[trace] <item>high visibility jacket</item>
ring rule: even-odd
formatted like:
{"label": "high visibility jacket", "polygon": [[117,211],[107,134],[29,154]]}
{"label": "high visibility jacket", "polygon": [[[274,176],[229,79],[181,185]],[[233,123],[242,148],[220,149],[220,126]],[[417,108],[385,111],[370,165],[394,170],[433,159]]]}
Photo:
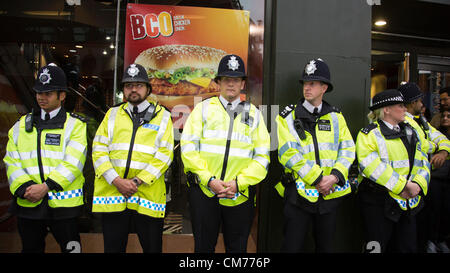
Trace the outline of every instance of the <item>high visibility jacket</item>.
{"label": "high visibility jacket", "polygon": [[[297,111],[293,111],[298,107],[295,105],[289,105],[276,117],[278,141],[278,157],[280,162],[285,168],[285,172],[292,174],[295,180],[297,190],[299,195],[312,203],[317,202],[320,194],[315,186],[323,176],[333,174],[343,180],[333,186],[333,193],[322,197],[326,200],[341,197],[351,192],[351,188],[348,179],[348,171],[355,158],[355,145],[347,125],[344,117],[338,109],[324,102],[323,103],[321,114],[316,120],[314,128],[315,135],[311,134],[308,130],[304,130],[305,135],[305,139],[301,139],[294,125],[296,118]],[[284,188],[280,182],[275,186],[278,192],[282,197],[284,194]],[[299,109],[299,111],[306,111],[306,109]]]}
{"label": "high visibility jacket", "polygon": [[[62,107],[57,116],[45,125],[36,125],[36,121],[41,116],[28,114],[20,118],[9,131],[7,149],[4,159],[7,169],[7,174],[11,192],[14,196],[17,190],[24,184],[40,184],[50,179],[57,184],[60,191],[52,190],[48,191],[48,203],[51,208],[72,207],[83,205],[83,190],[84,178],[82,172],[86,158],[86,125],[82,118],[74,114],[69,114]],[[42,203],[43,199],[35,203],[31,202],[24,198],[17,197],[17,205],[24,207],[35,207]],[[33,124],[30,132],[26,132],[26,123]],[[31,117],[35,120],[33,123]]]}
{"label": "high visibility jacket", "polygon": [[249,186],[257,184],[265,178],[269,162],[270,138],[261,113],[255,106],[249,103],[241,102],[238,107],[242,110],[232,121],[218,97],[214,97],[197,104],[186,121],[181,138],[181,155],[185,172],[191,172],[199,176],[200,181],[199,185],[205,195],[212,198],[215,194],[207,186],[209,179],[213,176],[224,181],[229,181],[237,179],[238,192],[234,198],[219,198],[219,204],[226,206],[236,206],[246,201],[249,197]]}
{"label": "high visibility jacket", "polygon": [[408,150],[399,136],[392,135],[386,130],[387,126],[383,124],[381,126],[382,121],[377,121],[362,129],[357,136],[356,147],[357,158],[359,163],[360,173],[358,178],[358,182],[367,183],[362,180],[365,178],[386,188],[391,198],[396,200],[401,209],[405,210],[417,207],[422,198],[420,194],[414,198],[407,200],[399,196],[408,181],[416,182],[421,188],[424,195],[426,195],[430,178],[430,173],[429,164],[426,153],[422,151],[423,140],[416,131],[409,124],[404,123],[405,128],[410,128],[411,134],[411,138],[416,142],[413,156],[408,154]]}
{"label": "high visibility jacket", "polygon": [[423,149],[425,149],[425,152],[429,154],[433,154],[439,151],[444,150],[450,154],[450,142],[447,137],[425,120],[419,120],[422,118],[418,116],[416,117],[411,114],[407,112],[405,118],[408,123],[418,132],[421,138],[426,139],[426,142],[423,143]]}
{"label": "high visibility jacket", "polygon": [[[139,213],[161,219],[165,216],[166,202],[166,191],[164,179],[164,175],[173,160],[173,127],[170,112],[160,105],[155,108],[155,115],[149,122],[143,120],[134,127],[132,118],[127,110],[127,103],[109,109],[99,127],[94,138],[92,157],[96,175],[94,185],[94,192],[92,212],[116,212],[125,210],[126,208],[134,210]],[[125,198],[111,182],[117,176],[130,179],[136,177],[145,182],[139,186],[137,192],[129,198]],[[105,178],[109,177],[109,181]]]}

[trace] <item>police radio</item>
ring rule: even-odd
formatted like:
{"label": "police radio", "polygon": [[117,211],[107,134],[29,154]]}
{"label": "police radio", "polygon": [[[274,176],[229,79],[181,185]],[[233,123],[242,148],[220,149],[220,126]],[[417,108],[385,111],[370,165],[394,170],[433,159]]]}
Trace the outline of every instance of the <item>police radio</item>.
{"label": "police radio", "polygon": [[152,103],[150,103],[150,105],[147,110],[143,119],[145,124],[149,122],[153,119],[155,112],[156,106]]}
{"label": "police radio", "polygon": [[296,130],[296,131],[299,136],[301,140],[305,140],[306,138],[305,130],[302,121],[299,119],[295,119],[294,122],[294,126]]}
{"label": "police radio", "polygon": [[25,128],[26,132],[32,132],[33,130],[34,113],[34,108],[32,108],[32,111],[26,115],[25,122]]}

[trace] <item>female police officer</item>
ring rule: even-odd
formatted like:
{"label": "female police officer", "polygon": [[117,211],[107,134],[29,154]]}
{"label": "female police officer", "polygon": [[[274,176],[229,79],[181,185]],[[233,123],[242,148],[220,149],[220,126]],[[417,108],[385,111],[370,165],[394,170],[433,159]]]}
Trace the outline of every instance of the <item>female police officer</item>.
{"label": "female police officer", "polygon": [[416,225],[415,216],[422,206],[422,198],[427,192],[430,175],[429,164],[426,156],[421,147],[423,141],[412,127],[404,121],[405,113],[404,98],[398,90],[390,89],[382,92],[374,96],[368,117],[372,122],[357,135],[356,150],[360,171],[358,179],[360,183],[359,194],[366,234],[366,250],[370,250],[371,245],[376,246],[375,250],[386,251],[389,243],[393,251],[400,252],[417,252]]}

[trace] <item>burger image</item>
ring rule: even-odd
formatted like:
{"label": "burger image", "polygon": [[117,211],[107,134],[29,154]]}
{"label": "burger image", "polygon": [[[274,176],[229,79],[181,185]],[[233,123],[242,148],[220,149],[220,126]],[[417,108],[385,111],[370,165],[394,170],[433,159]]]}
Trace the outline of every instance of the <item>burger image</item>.
{"label": "burger image", "polygon": [[164,45],[147,49],[141,52],[135,60],[135,63],[142,65],[147,71],[152,89],[152,93],[150,96],[161,104],[171,109],[175,106],[182,104],[191,107],[194,102],[194,97],[208,98],[219,94],[219,89],[214,79],[216,77],[218,65],[222,57],[226,55],[226,52],[222,50],[204,46],[190,45]]}

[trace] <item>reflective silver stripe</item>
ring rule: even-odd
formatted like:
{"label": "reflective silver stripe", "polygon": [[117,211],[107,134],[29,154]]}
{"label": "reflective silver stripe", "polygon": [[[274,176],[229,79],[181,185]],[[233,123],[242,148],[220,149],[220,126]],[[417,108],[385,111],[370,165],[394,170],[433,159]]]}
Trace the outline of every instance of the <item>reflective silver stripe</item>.
{"label": "reflective silver stripe", "polygon": [[96,135],[93,140],[93,142],[99,142],[103,144],[108,145],[109,143],[109,142],[108,138],[102,135]]}
{"label": "reflective silver stripe", "polygon": [[293,149],[298,150],[302,148],[300,144],[296,142],[287,142],[279,149],[278,153],[278,157],[281,158],[286,151],[292,148]]}
{"label": "reflective silver stripe", "polygon": [[71,155],[69,155],[67,154],[64,159],[67,162],[76,167],[81,171],[82,170],[84,166],[78,159]]}
{"label": "reflective silver stripe", "polygon": [[109,150],[107,146],[101,145],[93,145],[92,150],[92,152],[102,152],[109,153]]}
{"label": "reflective silver stripe", "polygon": [[111,184],[115,178],[119,176],[115,169],[113,168],[111,168],[109,169],[102,174],[102,175],[109,184]]}
{"label": "reflective silver stripe", "polygon": [[[337,148],[334,143],[329,143],[323,142],[325,143],[318,143],[318,146],[319,150],[323,151],[325,150],[336,151],[338,150],[334,148]],[[311,151],[314,151],[313,147]],[[314,144],[310,144],[309,146],[310,146]]]}
{"label": "reflective silver stripe", "polygon": [[188,143],[181,146],[181,152],[184,153],[195,151],[199,151],[199,145],[197,144],[192,143]]}
{"label": "reflective silver stripe", "polygon": [[269,149],[268,149],[264,147],[255,147],[254,150],[254,154],[257,155],[265,155],[269,156]]}
{"label": "reflective silver stripe", "polygon": [[83,195],[83,190],[81,189],[77,189],[75,190],[60,192],[48,192],[49,201],[50,200],[54,200],[56,199],[61,200],[79,197],[82,197]]}
{"label": "reflective silver stripe", "polygon": [[103,164],[106,162],[110,161],[110,159],[108,155],[104,155],[106,156],[103,156],[97,159],[94,163],[94,168],[97,169]]}
{"label": "reflective silver stripe", "polygon": [[112,143],[113,134],[114,130],[115,121],[118,111],[120,108],[120,106],[116,107],[113,107],[111,110],[108,121],[108,144],[111,143]]}
{"label": "reflective silver stripe", "polygon": [[311,161],[306,161],[306,163],[304,165],[297,173],[301,178],[304,178],[309,172],[313,167],[315,164],[315,162]]}
{"label": "reflective silver stripe", "polygon": [[[210,138],[227,139],[228,135],[228,133],[227,131],[217,130],[203,130],[203,138]],[[252,143],[251,137],[249,136],[247,136],[238,132],[232,132],[231,139],[232,140],[234,140],[246,143]]]}
{"label": "reflective silver stripe", "polygon": [[162,146],[161,142],[165,132],[167,132],[166,131],[170,117],[170,112],[164,110],[163,116],[159,126],[160,126],[155,140],[155,147],[157,148]]}
{"label": "reflective silver stripe", "polygon": [[165,154],[158,151],[158,152],[155,153],[154,158],[159,160],[167,164],[170,162],[171,162],[170,156],[168,156]]}
{"label": "reflective silver stripe", "polygon": [[371,163],[378,157],[378,153],[375,151],[366,156],[359,164],[362,172],[364,169],[368,167],[370,163]]}
{"label": "reflective silver stripe", "polygon": [[320,159],[320,166],[323,167],[333,167],[335,163],[335,160],[331,159]]}
{"label": "reflective silver stripe", "polygon": [[192,135],[184,134],[184,132],[181,136],[181,140],[186,141],[194,142],[198,142],[200,141],[200,137],[195,135]]}
{"label": "reflective silver stripe", "polygon": [[[144,145],[135,143],[133,146],[133,151],[141,152],[144,153],[152,155],[155,154],[156,150],[156,148],[151,146]],[[128,151],[130,147],[130,144],[128,143],[113,143],[109,145],[109,151]]]}
{"label": "reflective silver stripe", "polygon": [[301,142],[296,130],[295,130],[294,126],[293,113],[292,111],[288,116],[285,117],[285,119],[287,123],[290,134],[295,137],[296,141],[299,143]]}
{"label": "reflective silver stripe", "polygon": [[340,158],[336,161],[342,164],[343,166],[344,164],[344,167],[348,169],[350,168],[352,163],[345,158]]}
{"label": "reflective silver stripe", "polygon": [[268,159],[259,156],[254,158],[253,159],[258,162],[266,169],[267,169],[267,168],[269,164],[269,163]]}
{"label": "reflective silver stripe", "polygon": [[377,181],[385,170],[386,170],[386,165],[382,163],[383,164],[379,164],[375,170],[370,174],[370,179],[373,181]]}
{"label": "reflective silver stripe", "polygon": [[355,145],[354,141],[352,140],[343,140],[345,141],[341,141],[339,145],[339,146],[342,150],[342,148],[347,148],[354,147]]}
{"label": "reflective silver stripe", "polygon": [[336,112],[333,112],[329,115],[331,115],[332,123],[333,123],[334,141],[334,147],[336,147],[332,150],[337,151],[339,148],[339,122],[338,117]]}
{"label": "reflective silver stripe", "polygon": [[202,107],[202,116],[203,128],[205,128],[205,125],[207,121],[207,117],[208,109],[211,99],[206,99],[208,100],[203,101],[201,105]]}
{"label": "reflective silver stripe", "polygon": [[341,150],[343,149],[339,150],[338,155],[338,157],[344,157],[355,158],[355,153],[354,151],[346,150]]}
{"label": "reflective silver stripe", "polygon": [[69,146],[84,154],[86,153],[86,146],[83,145],[74,140],[70,140],[67,146]]}
{"label": "reflective silver stripe", "polygon": [[64,153],[62,152],[47,150],[43,150],[43,149],[41,150],[42,158],[50,158],[58,160],[63,160],[64,158]]}
{"label": "reflective silver stripe", "polygon": [[72,172],[63,165],[58,165],[55,170],[68,180],[70,183],[74,181],[76,177],[75,176]]}
{"label": "reflective silver stripe", "polygon": [[16,170],[8,176],[8,180],[10,186],[15,180],[24,175],[29,175],[22,169],[18,169]]}
{"label": "reflective silver stripe", "polygon": [[[145,170],[155,176],[157,180],[161,175],[162,175],[159,169],[150,164],[136,161],[131,160],[133,161],[130,161],[130,168],[132,169],[141,170]],[[127,160],[117,159],[112,159],[111,162],[115,167],[126,167],[126,164]]]}
{"label": "reflective silver stripe", "polygon": [[[202,152],[206,152],[220,154],[224,154],[225,152],[225,147],[223,146],[215,145],[200,143],[200,151]],[[252,153],[254,153],[250,150],[246,150],[237,148],[230,148],[229,152],[229,156],[234,156],[248,158],[252,158]]]}
{"label": "reflective silver stripe", "polygon": [[20,130],[20,121],[18,121],[14,124],[13,129],[13,130],[12,134],[15,145],[18,146],[18,141]]}
{"label": "reflective silver stripe", "polygon": [[66,150],[67,147],[70,140],[71,135],[74,128],[74,125],[77,119],[69,115],[68,120],[66,121],[64,134],[64,138],[62,150],[63,154],[65,154]]}
{"label": "reflective silver stripe", "polygon": [[[409,160],[400,160],[396,161],[392,161],[389,163],[391,163],[390,165],[394,168],[409,168]],[[421,162],[420,163],[421,165]]]}
{"label": "reflective silver stripe", "polygon": [[383,137],[382,136],[380,131],[379,128],[375,128],[372,132],[374,132],[378,146],[379,153],[381,161],[387,163],[389,162],[388,157],[388,153],[386,144]]}
{"label": "reflective silver stripe", "polygon": [[6,151],[5,157],[9,157],[13,159],[20,159],[20,155],[19,152],[15,151]]}
{"label": "reflective silver stripe", "polygon": [[293,166],[298,162],[303,159],[303,157],[301,153],[297,153],[291,157],[286,163],[286,167],[290,169],[292,169]]}
{"label": "reflective silver stripe", "polygon": [[393,190],[397,183],[399,179],[399,175],[398,173],[394,171],[392,174],[392,175],[387,182],[385,186],[387,188],[391,191]]}

